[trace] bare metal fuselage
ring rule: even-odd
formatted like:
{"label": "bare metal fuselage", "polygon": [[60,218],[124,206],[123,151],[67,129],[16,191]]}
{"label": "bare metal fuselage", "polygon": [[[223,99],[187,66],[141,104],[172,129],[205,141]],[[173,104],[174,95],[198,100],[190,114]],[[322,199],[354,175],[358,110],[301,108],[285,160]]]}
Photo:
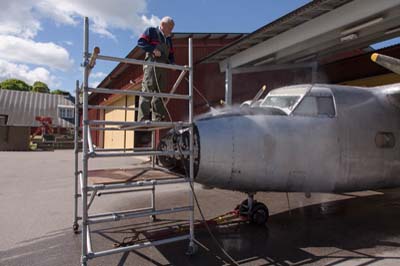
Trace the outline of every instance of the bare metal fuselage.
{"label": "bare metal fuselage", "polygon": [[335,114],[331,116],[323,115],[297,115],[295,110],[288,115],[266,114],[261,112],[247,113],[226,110],[221,114],[197,120],[195,124],[198,132],[197,140],[198,157],[196,182],[212,187],[248,192],[265,191],[342,192],[400,186],[400,181],[400,130],[400,109],[388,98],[388,92],[398,89],[399,85],[376,90],[332,85],[314,85],[308,90],[307,95],[330,95],[334,102]]}

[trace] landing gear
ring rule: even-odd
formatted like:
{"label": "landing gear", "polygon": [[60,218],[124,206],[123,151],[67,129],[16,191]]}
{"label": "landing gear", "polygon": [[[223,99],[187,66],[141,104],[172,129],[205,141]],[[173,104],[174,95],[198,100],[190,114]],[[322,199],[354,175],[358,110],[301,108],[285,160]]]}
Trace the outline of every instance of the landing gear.
{"label": "landing gear", "polygon": [[262,202],[257,202],[254,206],[250,213],[250,220],[255,224],[260,225],[264,225],[268,221],[269,215],[269,211],[265,204],[261,203]]}
{"label": "landing gear", "polygon": [[238,205],[236,209],[238,210],[240,215],[245,216],[247,216],[250,222],[257,225],[265,225],[268,220],[269,216],[269,211],[266,205],[260,202],[255,201],[254,198],[254,194],[249,193],[248,195],[248,199],[243,201],[240,205]]}

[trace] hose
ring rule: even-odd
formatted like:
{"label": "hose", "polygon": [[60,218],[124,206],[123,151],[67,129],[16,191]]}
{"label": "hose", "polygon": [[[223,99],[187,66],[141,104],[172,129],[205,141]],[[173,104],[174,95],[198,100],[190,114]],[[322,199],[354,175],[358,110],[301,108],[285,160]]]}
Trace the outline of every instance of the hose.
{"label": "hose", "polygon": [[[206,220],[196,195],[193,184],[192,182],[189,182],[191,191],[197,207],[199,211],[202,221],[206,228],[213,241],[224,255],[231,261],[233,265],[239,266],[239,264],[222,246],[216,238],[214,234],[212,232]],[[187,170],[185,161],[182,149],[178,142],[178,146],[179,152],[183,161],[183,167],[185,171],[185,174],[187,178],[191,178],[190,177]],[[181,139],[183,135],[180,135]],[[183,141],[182,139],[180,140]]]}

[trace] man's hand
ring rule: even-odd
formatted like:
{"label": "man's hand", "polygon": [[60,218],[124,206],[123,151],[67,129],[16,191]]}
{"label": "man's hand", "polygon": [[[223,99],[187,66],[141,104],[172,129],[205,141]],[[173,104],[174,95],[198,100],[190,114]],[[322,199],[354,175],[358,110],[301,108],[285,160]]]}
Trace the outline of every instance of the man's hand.
{"label": "man's hand", "polygon": [[154,49],[153,53],[155,57],[160,57],[161,55],[161,54],[160,50],[156,49]]}

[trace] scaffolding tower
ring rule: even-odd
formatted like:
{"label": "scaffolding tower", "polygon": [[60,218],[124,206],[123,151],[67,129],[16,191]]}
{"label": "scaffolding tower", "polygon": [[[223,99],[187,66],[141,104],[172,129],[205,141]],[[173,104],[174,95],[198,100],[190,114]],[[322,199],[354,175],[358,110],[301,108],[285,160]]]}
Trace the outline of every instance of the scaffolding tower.
{"label": "scaffolding tower", "polygon": [[[192,192],[194,175],[193,128],[193,67],[192,38],[189,39],[189,60],[188,65],[181,66],[154,62],[100,55],[100,49],[96,47],[93,52],[89,54],[89,22],[87,17],[84,18],[83,53],[83,82],[80,87],[78,80],[76,84],[75,117],[75,160],[74,215],[73,228],[76,233],[81,225],[82,248],[81,265],[86,266],[88,260],[103,256],[130,251],[137,249],[185,240],[189,240],[188,254],[193,254],[196,250],[194,234],[194,197]],[[89,173],[89,162],[97,158],[131,156],[152,156],[152,168],[158,168],[155,164],[155,157],[162,155],[175,155],[179,152],[173,150],[157,151],[155,143],[155,130],[166,128],[179,130],[188,128],[189,134],[189,151],[180,151],[179,155],[189,157],[189,176],[104,184],[92,184],[88,183]],[[188,212],[189,233],[159,240],[143,242],[126,246],[100,251],[93,251],[92,246],[90,225],[148,216],[152,217],[163,214],[169,214],[178,212]],[[116,94],[165,98],[170,99],[188,100],[188,121],[154,122],[150,121],[138,122],[95,120],[90,120],[88,115],[89,109],[120,109],[137,111],[136,108],[95,105],[89,105],[88,100],[89,93]],[[170,93],[152,93],[130,90],[99,88],[89,88],[88,81],[91,70],[95,66],[96,60],[112,61],[121,63],[141,65],[178,70],[181,72]],[[91,131],[99,130],[143,130],[152,132],[152,145],[148,148],[114,149],[97,148],[92,144]],[[107,194],[133,193],[139,191],[151,191],[151,206],[147,208],[94,214],[88,212],[96,196]],[[155,209],[155,187],[159,185],[174,184],[187,182],[189,195],[187,206],[165,209]],[[175,90],[187,72],[189,76],[188,94],[176,94]],[[82,108],[82,161],[81,170],[79,166],[79,133],[81,128],[79,111]],[[82,203],[79,209],[79,199]]]}

